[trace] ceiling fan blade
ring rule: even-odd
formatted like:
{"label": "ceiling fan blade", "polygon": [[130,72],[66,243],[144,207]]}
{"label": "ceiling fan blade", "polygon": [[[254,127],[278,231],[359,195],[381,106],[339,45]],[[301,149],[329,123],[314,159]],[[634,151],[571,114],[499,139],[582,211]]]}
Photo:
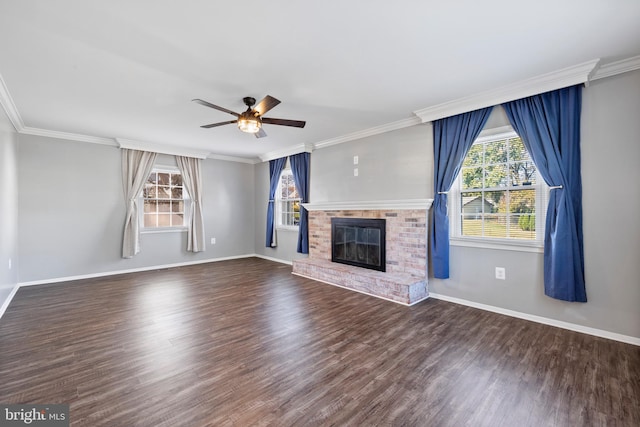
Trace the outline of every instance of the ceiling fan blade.
{"label": "ceiling fan blade", "polygon": [[202,128],[211,128],[224,125],[235,123],[237,123],[237,120],[232,120],[230,121],[222,122],[211,124],[199,126]]}
{"label": "ceiling fan blade", "polygon": [[228,113],[237,117],[241,116],[240,115],[240,114],[227,109],[226,108],[215,105],[203,100],[199,99],[193,99],[192,101],[211,108],[224,112]]}
{"label": "ceiling fan blade", "polygon": [[255,106],[254,110],[259,113],[260,116],[264,115],[267,112],[276,106],[281,102],[277,99],[268,95],[267,95]]}
{"label": "ceiling fan blade", "polygon": [[257,137],[255,138],[259,138],[266,137],[267,136],[266,132],[261,128],[260,127],[259,131],[254,134]]}
{"label": "ceiling fan blade", "polygon": [[270,124],[286,126],[302,128],[306,125],[306,121],[292,120],[272,118],[266,118],[264,117],[261,119],[263,123]]}

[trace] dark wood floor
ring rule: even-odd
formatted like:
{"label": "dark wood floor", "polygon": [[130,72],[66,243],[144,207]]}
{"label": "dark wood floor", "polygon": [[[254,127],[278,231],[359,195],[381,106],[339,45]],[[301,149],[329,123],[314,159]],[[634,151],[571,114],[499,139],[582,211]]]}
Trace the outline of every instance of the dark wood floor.
{"label": "dark wood floor", "polygon": [[640,348],[436,300],[408,307],[294,276],[289,266],[254,258],[26,288],[20,289],[0,322],[0,403],[69,403],[72,426],[311,426],[315,425],[482,426],[640,426]]}

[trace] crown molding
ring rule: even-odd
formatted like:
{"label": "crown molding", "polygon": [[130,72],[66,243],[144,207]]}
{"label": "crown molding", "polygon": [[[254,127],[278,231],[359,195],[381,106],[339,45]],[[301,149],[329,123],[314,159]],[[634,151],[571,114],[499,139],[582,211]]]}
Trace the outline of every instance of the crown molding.
{"label": "crown molding", "polygon": [[595,80],[612,76],[640,69],[640,55],[625,59],[602,65],[596,70],[591,79],[591,80]]}
{"label": "crown molding", "polygon": [[143,151],[147,151],[170,155],[174,155],[204,159],[211,153],[209,151],[193,149],[155,143],[131,140],[122,138],[116,138],[120,148],[123,149],[131,149]]}
{"label": "crown molding", "polygon": [[386,124],[351,133],[334,138],[318,142],[313,145],[315,149],[325,148],[326,147],[339,144],[346,142],[380,134],[395,130],[413,126],[422,123],[419,117],[409,117],[411,118],[404,119]]}
{"label": "crown molding", "polygon": [[296,154],[306,152],[313,153],[314,145],[306,143],[302,143],[294,146],[279,150],[275,150],[264,154],[259,156],[261,161],[263,162]]}
{"label": "crown molding", "polygon": [[0,101],[9,119],[17,132],[20,134],[39,136],[76,141],[93,143],[112,146],[117,146],[116,141],[111,138],[107,138],[57,131],[26,126],[25,125],[2,76],[0,74]]}
{"label": "crown molding", "polygon": [[15,130],[19,133],[25,127],[22,119],[13,100],[2,76],[0,74],[0,103],[3,107]]}
{"label": "crown molding", "polygon": [[116,139],[100,137],[72,133],[29,127],[22,127],[24,128],[18,131],[20,134],[24,134],[38,136],[60,139],[98,144],[112,146],[117,146]]}
{"label": "crown molding", "polygon": [[247,158],[232,156],[213,154],[208,154],[207,159],[223,160],[224,161],[236,162],[250,164],[256,164],[260,163],[260,160],[255,158]]}
{"label": "crown molding", "polygon": [[492,90],[425,108],[414,112],[423,122],[427,122],[499,104],[558,89],[577,84],[588,82],[599,64],[599,58],[581,64],[521,81]]}

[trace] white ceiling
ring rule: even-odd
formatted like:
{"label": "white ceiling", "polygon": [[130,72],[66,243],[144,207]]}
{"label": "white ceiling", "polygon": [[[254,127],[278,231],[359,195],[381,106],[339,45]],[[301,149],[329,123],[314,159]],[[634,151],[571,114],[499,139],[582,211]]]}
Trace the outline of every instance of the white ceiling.
{"label": "white ceiling", "polygon": [[[118,138],[205,150],[221,155],[251,158],[301,144],[313,144],[413,117],[412,112],[596,59],[604,64],[640,55],[640,0],[542,0],[524,3],[511,0],[426,1],[412,0],[292,1],[132,0],[0,0],[0,74],[26,127],[107,138]],[[257,139],[232,125],[204,130],[199,125],[234,119],[230,115],[190,102],[197,97],[238,112],[244,111],[243,96],[259,99],[268,94],[283,101],[266,116],[307,121],[305,129],[266,125],[267,138]]]}

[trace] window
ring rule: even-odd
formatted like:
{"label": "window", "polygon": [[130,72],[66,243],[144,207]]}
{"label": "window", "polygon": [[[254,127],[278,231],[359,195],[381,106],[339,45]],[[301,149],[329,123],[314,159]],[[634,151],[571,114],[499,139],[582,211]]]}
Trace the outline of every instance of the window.
{"label": "window", "polygon": [[480,137],[473,144],[463,163],[461,171],[452,188],[449,199],[451,203],[452,238],[479,239],[491,239],[506,242],[520,242],[541,245],[543,240],[543,231],[548,189],[543,180],[539,177],[535,166],[520,137],[512,129],[510,132]]}
{"label": "window", "polygon": [[281,174],[278,187],[276,194],[276,208],[277,226],[280,228],[290,228],[299,226],[300,216],[300,204],[301,200],[296,189],[294,178],[290,169],[285,169]]}
{"label": "window", "polygon": [[187,193],[183,186],[181,174],[177,170],[165,169],[154,169],[147,179],[142,193],[143,209],[143,227],[155,229],[181,227],[185,226],[184,219],[185,205],[187,201]]}

